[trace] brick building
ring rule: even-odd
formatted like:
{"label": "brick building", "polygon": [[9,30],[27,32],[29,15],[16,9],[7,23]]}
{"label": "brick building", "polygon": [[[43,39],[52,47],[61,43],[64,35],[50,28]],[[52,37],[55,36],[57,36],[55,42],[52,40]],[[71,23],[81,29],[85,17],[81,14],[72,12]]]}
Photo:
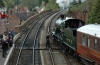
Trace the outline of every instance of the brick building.
{"label": "brick building", "polygon": [[5,24],[2,24],[1,18],[0,20],[0,35],[3,34],[6,29]]}
{"label": "brick building", "polygon": [[83,22],[86,22],[88,18],[88,12],[86,11],[76,11],[78,12],[71,13],[71,15],[74,19],[75,18],[85,21]]}
{"label": "brick building", "polygon": [[5,26],[7,30],[8,29],[12,29],[11,28],[14,30],[16,25],[20,25],[20,19],[14,14],[12,14],[8,19],[8,23],[10,23]]}

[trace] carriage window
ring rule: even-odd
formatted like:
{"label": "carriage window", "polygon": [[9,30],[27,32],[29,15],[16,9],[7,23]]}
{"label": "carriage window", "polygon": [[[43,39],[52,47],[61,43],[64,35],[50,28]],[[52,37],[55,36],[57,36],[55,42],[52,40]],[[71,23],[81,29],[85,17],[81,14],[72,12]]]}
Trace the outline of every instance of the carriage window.
{"label": "carriage window", "polygon": [[97,50],[98,48],[98,42],[96,38],[94,41],[94,49]]}
{"label": "carriage window", "polygon": [[83,33],[82,40],[82,45],[86,46],[86,37]]}
{"label": "carriage window", "polygon": [[88,47],[90,47],[90,38],[88,38]]}

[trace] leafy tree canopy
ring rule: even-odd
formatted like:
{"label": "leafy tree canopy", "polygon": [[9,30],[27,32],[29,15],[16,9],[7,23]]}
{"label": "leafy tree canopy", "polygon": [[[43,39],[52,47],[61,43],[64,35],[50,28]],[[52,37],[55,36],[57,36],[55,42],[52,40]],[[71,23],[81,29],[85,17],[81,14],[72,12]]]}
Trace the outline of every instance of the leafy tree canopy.
{"label": "leafy tree canopy", "polygon": [[0,0],[0,7],[4,7],[5,6],[3,0]]}
{"label": "leafy tree canopy", "polygon": [[19,4],[19,0],[3,0],[4,3],[6,8],[10,8],[14,7]]}
{"label": "leafy tree canopy", "polygon": [[[38,0],[3,0],[3,1],[5,5],[5,7],[9,8],[17,6],[21,6],[25,7],[25,6],[30,8],[30,9],[35,7],[38,6]],[[0,0],[0,4],[1,2],[1,0]]]}
{"label": "leafy tree canopy", "polygon": [[73,12],[81,11],[85,10],[86,6],[85,2],[81,2],[81,0],[80,0],[77,2],[74,0],[74,1],[70,3],[70,10]]}
{"label": "leafy tree canopy", "polygon": [[89,16],[88,23],[96,23],[100,24],[100,14],[99,16],[100,12],[100,0],[95,0],[95,4],[92,6],[92,10],[90,11]]}
{"label": "leafy tree canopy", "polygon": [[30,8],[30,9],[35,7],[38,6],[38,0],[20,0],[20,5],[22,6],[26,6]]}
{"label": "leafy tree canopy", "polygon": [[57,3],[56,4],[56,0],[49,0],[49,1],[46,6],[46,9],[53,9],[54,10],[59,9],[59,7]]}
{"label": "leafy tree canopy", "polygon": [[42,0],[43,2],[48,3],[48,0]]}

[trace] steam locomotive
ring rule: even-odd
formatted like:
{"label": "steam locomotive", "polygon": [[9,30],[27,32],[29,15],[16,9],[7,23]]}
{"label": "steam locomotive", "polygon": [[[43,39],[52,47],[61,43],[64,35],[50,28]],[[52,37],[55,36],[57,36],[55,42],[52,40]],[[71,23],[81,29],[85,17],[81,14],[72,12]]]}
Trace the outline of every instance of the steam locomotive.
{"label": "steam locomotive", "polygon": [[99,65],[100,63],[100,33],[99,35],[100,30],[98,29],[100,29],[100,25],[98,24],[91,24],[85,25],[85,22],[79,19],[68,17],[65,18],[67,19],[63,18],[66,16],[62,15],[61,15],[60,19],[57,20],[55,24],[56,29],[54,30],[56,31],[52,32],[53,36],[53,39],[56,40],[56,41],[59,45],[61,48],[61,50],[71,55],[79,60],[82,64],[87,65]]}

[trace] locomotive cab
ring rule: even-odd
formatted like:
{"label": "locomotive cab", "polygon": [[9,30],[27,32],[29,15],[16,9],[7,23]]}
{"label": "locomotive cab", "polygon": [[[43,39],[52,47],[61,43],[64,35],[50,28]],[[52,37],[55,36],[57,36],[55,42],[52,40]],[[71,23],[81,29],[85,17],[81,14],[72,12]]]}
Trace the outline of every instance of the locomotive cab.
{"label": "locomotive cab", "polygon": [[79,27],[84,26],[85,22],[82,21],[82,20],[71,18],[73,19],[69,19],[65,21],[65,29],[68,28],[66,29],[72,31],[73,38],[74,37],[78,36],[77,35],[77,31],[76,31]]}
{"label": "locomotive cab", "polygon": [[67,16],[65,23],[64,30],[63,40],[70,50],[68,52],[71,50],[72,54],[76,55],[73,53],[76,53],[76,41],[77,33],[77,29],[80,28],[80,27],[85,25],[85,22],[79,19],[72,18],[68,18]]}
{"label": "locomotive cab", "polygon": [[[63,19],[61,18],[58,19],[55,24],[56,28],[55,34],[59,34],[61,31],[62,29],[64,31],[69,30],[72,36],[75,37],[77,36],[77,31],[76,30],[80,27],[85,25],[85,22],[79,19],[72,18],[66,17],[66,20],[64,17]],[[66,31],[66,33],[67,33],[67,32]]]}
{"label": "locomotive cab", "polygon": [[[64,21],[60,20],[56,21],[56,26],[55,35],[54,35],[56,40],[59,40],[60,41],[59,44],[63,49],[64,51],[72,54],[73,55],[75,55],[76,49],[76,37],[77,31],[76,31],[79,27],[84,26],[85,22],[81,20],[73,18],[66,17],[66,20],[65,21],[63,20]],[[60,44],[60,42],[61,42],[61,43]]]}

